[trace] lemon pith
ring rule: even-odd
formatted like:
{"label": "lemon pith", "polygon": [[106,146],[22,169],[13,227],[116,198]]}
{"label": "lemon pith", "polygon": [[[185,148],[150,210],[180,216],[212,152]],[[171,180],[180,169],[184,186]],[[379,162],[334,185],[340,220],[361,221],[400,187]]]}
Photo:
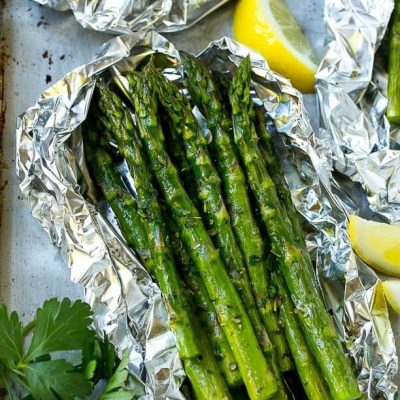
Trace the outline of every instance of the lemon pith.
{"label": "lemon pith", "polygon": [[400,280],[389,280],[382,283],[383,288],[385,296],[388,302],[396,313],[400,315]]}
{"label": "lemon pith", "polygon": [[291,80],[292,84],[301,91],[309,93],[314,91],[315,74],[317,66],[317,61],[311,46],[298,24],[282,0],[240,0],[235,9],[233,20],[233,29],[234,35],[237,40],[259,52],[268,62],[271,68]]}
{"label": "lemon pith", "polygon": [[359,217],[352,215],[349,219],[348,227],[350,240],[353,248],[360,258],[373,268],[380,272],[393,276],[400,277],[400,226],[386,224],[372,221],[368,221]]}

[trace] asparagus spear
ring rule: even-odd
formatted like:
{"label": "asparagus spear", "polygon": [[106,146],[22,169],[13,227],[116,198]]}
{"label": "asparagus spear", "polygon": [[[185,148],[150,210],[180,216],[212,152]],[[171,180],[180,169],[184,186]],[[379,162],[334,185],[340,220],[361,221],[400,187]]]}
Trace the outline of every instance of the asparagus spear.
{"label": "asparagus spear", "polygon": [[298,322],[296,313],[292,302],[287,292],[286,286],[279,270],[272,273],[272,281],[276,288],[281,302],[279,307],[281,316],[284,324],[285,335],[288,341],[298,374],[309,400],[327,400],[332,399],[330,395],[315,363],[314,358],[311,353],[301,327]]}
{"label": "asparagus spear", "polygon": [[[191,318],[187,310],[187,303],[180,287],[180,279],[174,261],[173,255],[168,242],[166,227],[161,214],[161,210],[157,200],[157,193],[151,183],[151,174],[148,169],[147,162],[143,157],[135,128],[131,116],[119,97],[108,89],[102,87],[99,105],[103,112],[102,121],[117,141],[119,150],[126,160],[133,178],[137,195],[137,212],[142,216],[142,223],[148,233],[149,243],[149,250],[151,254],[151,271],[154,275],[166,300],[169,310],[170,326],[174,333],[182,359],[193,357],[201,353],[196,340],[194,331],[191,325]],[[150,262],[143,261],[147,266]]]}
{"label": "asparagus spear", "polygon": [[277,193],[282,205],[286,210],[288,217],[290,221],[296,238],[299,245],[303,246],[305,248],[303,233],[296,210],[295,210],[291,196],[290,190],[286,182],[282,168],[281,168],[279,159],[273,145],[271,136],[266,128],[265,118],[262,111],[256,112],[257,120],[257,133],[260,139],[259,143],[266,164],[267,170],[276,187]]}
{"label": "asparagus spear", "polygon": [[96,183],[100,188],[106,200],[111,207],[119,222],[121,230],[128,244],[133,247],[143,262],[149,265],[149,269],[153,268],[152,260],[150,259],[149,244],[147,233],[142,223],[141,217],[139,216],[134,198],[123,188],[121,179],[112,166],[112,162],[110,157],[105,150],[99,147],[99,133],[93,129],[87,124],[85,128],[84,142],[85,146],[85,156],[94,179]]}
{"label": "asparagus spear", "polygon": [[[167,152],[171,155],[171,159],[177,167],[180,173],[181,178],[184,183],[189,183],[193,182],[193,179],[190,168],[187,158],[182,156],[185,152],[184,146],[182,140],[174,140],[177,138],[171,138],[170,134],[166,133],[166,146]],[[169,127],[165,126],[170,124],[166,114],[162,114],[161,116],[165,122],[162,126],[166,131]]]}
{"label": "asparagus spear", "polygon": [[170,117],[171,125],[171,131],[176,137],[175,141],[183,139],[184,146],[187,158],[197,185],[198,194],[197,198],[201,204],[205,215],[206,224],[209,230],[213,232],[221,258],[225,265],[244,305],[262,349],[267,353],[271,352],[271,345],[258,313],[242,255],[236,241],[221,191],[221,183],[210,156],[207,150],[205,139],[192,112],[190,103],[185,98],[174,84],[165,79],[161,73],[155,70],[151,70],[151,74],[160,102]]}
{"label": "asparagus spear", "polygon": [[396,0],[395,4],[395,8],[392,16],[390,32],[389,51],[388,80],[388,100],[387,115],[389,122],[399,125],[400,123],[400,78],[399,74],[400,66],[400,2]]}
{"label": "asparagus spear", "polygon": [[317,279],[312,264],[310,256],[307,250],[303,235],[303,231],[296,211],[292,199],[290,190],[285,179],[283,171],[281,167],[279,158],[274,148],[270,134],[266,128],[265,117],[261,111],[256,111],[257,121],[256,128],[259,139],[260,148],[265,161],[267,170],[276,188],[278,196],[286,212],[292,226],[295,239],[298,245],[303,249],[302,256],[307,258],[306,263],[311,269],[310,272],[317,290],[319,292],[319,288],[317,283]]}
{"label": "asparagus spear", "polygon": [[[123,234],[129,245],[136,249],[142,260],[154,272],[157,266],[150,249],[150,240],[137,207],[136,202],[122,186],[121,178],[114,169],[111,158],[104,149],[94,147],[96,143],[96,135],[95,131],[90,131],[91,143],[85,142],[85,152],[95,178],[107,200],[116,215]],[[207,400],[211,398],[221,400],[229,400],[231,397],[218,365],[212,355],[209,342],[195,320],[192,315],[191,320],[194,324],[196,335],[195,341],[196,349],[200,348],[201,352],[192,351],[193,357],[182,357],[187,374],[198,399]],[[183,316],[189,313],[189,306],[185,299],[184,309],[174,309],[178,312]],[[187,327],[181,335],[183,339],[194,334],[187,335],[186,332],[191,328]],[[182,292],[178,281],[175,291]],[[185,348],[189,347],[185,343]]]}
{"label": "asparagus spear", "polygon": [[307,263],[308,258],[302,257],[303,249],[297,244],[285,210],[281,207],[275,187],[265,167],[252,117],[254,112],[250,91],[251,77],[251,67],[250,60],[247,56],[235,72],[229,93],[232,110],[235,142],[239,150],[246,172],[249,183],[259,207],[262,219],[267,228],[271,243],[272,251],[277,257],[281,269],[293,301],[298,312],[298,316],[310,347],[324,378],[328,385],[332,396],[336,400],[347,400],[358,399],[360,395],[351,367],[342,350],[340,342],[330,317],[313,283],[312,269]]}
{"label": "asparagus spear", "polygon": [[201,357],[197,357],[190,359],[184,360],[184,369],[190,381],[197,400],[230,400],[233,399],[225,382],[219,365],[213,355],[210,342],[196,320],[195,327],[198,332],[200,345],[202,346],[203,351]]}
{"label": "asparagus spear", "polygon": [[185,150],[182,138],[173,133],[173,127],[171,121],[169,121],[167,114],[162,113],[161,117],[165,122],[162,126],[165,133],[166,145],[166,151],[170,156],[172,161],[177,168],[182,182],[189,196],[199,210],[201,206],[197,198],[197,188],[193,183],[195,179],[186,156],[185,155]]}
{"label": "asparagus spear", "polygon": [[185,245],[189,250],[192,258],[201,276],[212,301],[228,342],[233,352],[251,400],[266,399],[272,396],[277,390],[277,385],[260,349],[248,317],[237,293],[234,288],[203,223],[197,210],[188,196],[180,181],[178,173],[165,150],[165,140],[157,116],[158,112],[157,101],[154,90],[144,76],[134,73],[128,77],[134,102],[139,132],[155,178],[160,188],[169,209],[178,227],[181,238]]}
{"label": "asparagus spear", "polygon": [[217,317],[214,306],[208,294],[200,275],[194,265],[189,253],[182,243],[180,236],[175,223],[171,217],[167,215],[167,222],[171,239],[171,244],[173,249],[185,282],[188,287],[192,292],[195,300],[196,314],[201,322],[206,326],[210,340],[213,346],[215,356],[219,362],[222,371],[229,386],[236,387],[243,383],[237,364],[231,349],[227,341]]}
{"label": "asparagus spear", "polygon": [[285,372],[293,368],[288,349],[277,315],[274,311],[275,307],[275,300],[268,295],[268,275],[264,244],[257,224],[253,215],[250,201],[248,196],[246,179],[238,158],[237,151],[229,132],[232,128],[230,120],[227,116],[221,101],[219,90],[211,74],[203,63],[190,55],[181,52],[181,59],[187,75],[187,82],[190,93],[195,103],[207,118],[208,125],[213,135],[210,145],[216,157],[218,171],[222,180],[224,193],[228,206],[235,233],[246,264],[257,306],[268,335],[275,348],[277,358],[281,371]]}
{"label": "asparagus spear", "polygon": [[276,379],[278,387],[278,393],[273,398],[282,400],[287,398],[283,384],[280,377],[280,373],[272,347],[257,310],[248,276],[243,268],[243,259],[239,248],[236,243],[235,238],[221,192],[221,186],[219,177],[215,169],[206,147],[206,142],[192,113],[190,104],[179,91],[176,86],[164,78],[161,73],[152,70],[151,75],[154,80],[154,85],[157,89],[158,95],[171,120],[171,131],[175,133],[173,140],[174,144],[182,139],[189,165],[196,180],[200,194],[197,198],[205,210],[206,221],[210,219],[209,230],[214,230],[221,256],[231,276],[233,282],[244,304],[262,349],[266,355]]}

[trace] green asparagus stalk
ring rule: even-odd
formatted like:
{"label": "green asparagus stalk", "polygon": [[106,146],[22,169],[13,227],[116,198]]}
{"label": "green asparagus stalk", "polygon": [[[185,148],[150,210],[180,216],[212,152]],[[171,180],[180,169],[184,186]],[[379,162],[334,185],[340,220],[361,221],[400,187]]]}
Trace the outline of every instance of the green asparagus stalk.
{"label": "green asparagus stalk", "polygon": [[182,138],[177,135],[172,131],[173,127],[166,114],[160,115],[165,122],[162,126],[165,133],[166,145],[166,149],[171,158],[171,160],[177,168],[182,182],[189,196],[199,210],[201,206],[197,198],[197,190],[196,185],[192,184],[195,180],[193,174],[186,156],[185,155],[185,150]]}
{"label": "green asparagus stalk", "polygon": [[[198,345],[187,308],[187,303],[180,287],[180,279],[174,261],[173,255],[168,242],[166,228],[157,199],[157,193],[153,187],[151,181],[152,177],[142,153],[135,128],[130,114],[118,96],[106,88],[102,88],[99,105],[103,112],[101,119],[114,137],[118,145],[119,150],[126,160],[133,178],[137,195],[137,212],[141,215],[143,224],[148,233],[149,243],[149,250],[151,254],[151,271],[154,275],[166,300],[169,311],[170,326],[174,333],[180,354],[182,359],[191,358],[199,354],[201,350]],[[143,262],[148,265],[148,261]]]}
{"label": "green asparagus stalk", "polygon": [[[168,152],[171,156],[172,160],[177,167],[179,171],[182,181],[189,184],[193,182],[193,178],[188,161],[186,157],[182,157],[185,153],[184,145],[182,140],[175,140],[175,137],[172,138],[171,135],[166,133],[166,147]],[[170,124],[166,115],[160,116],[165,118],[165,124],[163,124],[163,128],[167,131],[169,127],[165,126]]]}
{"label": "green asparagus stalk", "polygon": [[290,190],[285,179],[279,158],[274,148],[271,137],[266,127],[265,118],[264,114],[259,109],[256,113],[257,118],[256,123],[256,128],[259,139],[259,145],[265,161],[267,170],[276,187],[277,193],[282,205],[285,209],[291,224],[296,242],[303,249],[302,256],[308,259],[304,262],[311,268],[310,272],[317,290],[319,292],[320,290],[317,283],[317,279],[313,268],[310,256],[306,248],[306,244],[304,239],[303,232],[298,215],[293,203]]}
{"label": "green asparagus stalk", "polygon": [[262,349],[267,353],[271,352],[271,344],[257,310],[254,298],[242,255],[236,241],[228,212],[225,205],[221,190],[221,181],[216,171],[206,146],[206,141],[200,130],[197,121],[192,113],[191,106],[175,85],[164,78],[160,72],[152,69],[151,73],[159,100],[170,117],[171,125],[171,131],[176,137],[176,141],[183,139],[184,146],[187,158],[197,185],[198,199],[202,206],[207,227],[213,233],[221,258],[225,265],[244,305]]}
{"label": "green asparagus stalk", "polygon": [[[183,143],[189,164],[198,186],[198,190],[200,194],[197,198],[202,205],[206,215],[206,220],[211,221],[208,228],[215,231],[216,240],[223,261],[231,276],[231,280],[234,284],[244,304],[262,349],[268,358],[278,386],[278,393],[274,396],[275,400],[282,400],[287,398],[283,384],[281,380],[279,368],[276,368],[276,358],[270,342],[257,310],[251,286],[246,272],[243,268],[243,258],[235,239],[228,214],[221,191],[221,183],[207,150],[206,142],[192,113],[190,104],[179,91],[176,86],[164,78],[162,74],[153,70],[151,75],[154,80],[154,85],[157,89],[159,99],[169,115],[171,122],[171,131],[175,134],[172,142],[176,143],[183,138]],[[257,278],[261,278],[259,273]]]}
{"label": "green asparagus stalk", "polygon": [[390,32],[389,51],[388,78],[388,100],[387,115],[389,122],[398,125],[400,124],[400,47],[400,2],[396,0],[395,4],[395,8],[392,16]]}
{"label": "green asparagus stalk", "polygon": [[233,286],[197,210],[187,194],[181,182],[177,171],[165,150],[165,138],[157,117],[158,111],[157,101],[154,90],[144,76],[133,73],[128,78],[135,107],[140,136],[144,144],[145,151],[150,161],[150,166],[168,207],[178,227],[183,242],[190,252],[192,258],[202,278],[208,293],[213,303],[219,320],[229,344],[233,352],[249,395],[252,400],[258,400],[270,398],[277,390],[277,385],[260,349],[248,317],[238,295]]}
{"label": "green asparagus stalk", "polygon": [[302,329],[298,322],[296,313],[292,302],[287,292],[286,285],[279,270],[272,273],[272,281],[278,292],[279,297],[281,301],[279,306],[281,317],[284,323],[285,335],[288,341],[293,359],[295,363],[298,374],[309,400],[329,400],[331,397],[324,381],[321,376],[303,333]]}
{"label": "green asparagus stalk", "polygon": [[[102,191],[117,217],[123,234],[130,246],[137,250],[142,260],[153,273],[157,266],[153,258],[153,254],[150,250],[150,239],[146,230],[135,200],[130,195],[122,186],[121,178],[115,171],[111,158],[105,150],[99,147],[95,148],[96,132],[90,130],[91,142],[85,141],[85,153],[94,176]],[[187,374],[198,399],[203,400],[210,399],[227,400],[231,398],[226,384],[221,374],[221,370],[212,355],[210,348],[210,344],[193,316],[191,317],[196,335],[195,341],[196,349],[201,349],[201,352],[190,351],[194,356],[190,358],[182,357]],[[184,309],[175,309],[174,312],[184,313],[179,315],[189,314],[189,305],[185,299],[183,305]],[[191,328],[187,327],[181,336],[191,338],[185,333]],[[181,293],[179,281],[175,289]],[[183,347],[188,348],[187,343]],[[167,303],[171,307],[167,299]]]}
{"label": "green asparagus stalk", "polygon": [[119,222],[121,230],[128,244],[133,248],[144,263],[150,265],[149,269],[153,267],[149,251],[149,243],[147,233],[142,223],[142,219],[138,213],[136,203],[133,197],[123,188],[120,176],[117,173],[112,166],[112,160],[106,151],[99,147],[99,133],[91,128],[89,125],[86,125],[84,138],[85,150],[85,156],[94,179],[96,183],[100,188],[106,200],[111,207]]}
{"label": "green asparagus stalk", "polygon": [[212,352],[211,344],[197,321],[196,320],[195,327],[198,332],[199,342],[203,350],[201,356],[189,359],[183,361],[185,372],[190,381],[197,400],[231,400],[232,397],[226,384],[220,368]]}
{"label": "green asparagus stalk", "polygon": [[271,137],[266,127],[265,118],[262,111],[256,112],[257,120],[257,133],[260,139],[259,143],[266,164],[267,170],[276,187],[277,193],[282,205],[286,210],[287,214],[292,226],[295,237],[299,245],[303,246],[305,249],[305,244],[302,230],[297,212],[294,207],[291,195],[290,190],[285,179],[283,171],[280,164],[279,158],[274,148]]}
{"label": "green asparagus stalk", "polygon": [[312,269],[307,263],[308,258],[302,257],[303,249],[296,243],[290,222],[285,211],[281,206],[274,184],[266,170],[261,151],[258,145],[258,138],[252,118],[254,113],[250,90],[251,80],[251,67],[250,60],[247,56],[235,72],[229,92],[234,130],[234,138],[244,164],[249,184],[259,207],[262,219],[267,228],[271,243],[272,251],[276,256],[293,301],[298,312],[299,319],[311,349],[324,378],[328,385],[332,396],[336,400],[350,400],[360,398],[360,393],[349,362],[344,354],[338,337],[330,317],[314,285],[314,278],[311,274]]}
{"label": "green asparagus stalk", "polygon": [[217,317],[214,306],[209,296],[199,273],[195,267],[189,253],[182,243],[180,236],[175,223],[172,218],[168,215],[167,222],[171,239],[171,244],[173,249],[184,280],[186,284],[193,294],[198,317],[201,323],[206,326],[210,340],[213,346],[215,356],[219,363],[229,387],[236,387],[242,385],[243,381],[239,372],[236,361]]}
{"label": "green asparagus stalk", "polygon": [[205,116],[213,136],[210,145],[217,160],[217,168],[223,184],[224,195],[227,201],[233,227],[241,250],[244,257],[259,312],[270,339],[275,349],[276,355],[281,371],[285,372],[293,368],[288,349],[277,315],[274,311],[275,307],[275,299],[270,298],[268,291],[268,275],[265,248],[258,226],[253,215],[250,201],[248,195],[245,175],[240,164],[235,146],[229,132],[232,128],[230,120],[227,116],[221,101],[219,90],[211,74],[204,64],[192,56],[181,52],[181,58],[187,77],[188,87],[193,100]]}

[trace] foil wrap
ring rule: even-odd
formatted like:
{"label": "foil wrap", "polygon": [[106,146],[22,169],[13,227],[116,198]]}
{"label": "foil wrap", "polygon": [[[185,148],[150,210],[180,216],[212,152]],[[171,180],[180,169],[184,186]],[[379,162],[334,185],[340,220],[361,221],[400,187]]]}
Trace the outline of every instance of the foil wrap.
{"label": "foil wrap", "polygon": [[188,28],[227,2],[229,0],[96,0],[92,1],[82,0],[34,0],[39,3],[53,8],[62,11],[72,10],[76,19],[83,27],[105,32],[117,34],[127,34],[133,31],[147,30],[152,29],[161,32],[174,32]]}
{"label": "foil wrap", "polygon": [[[320,129],[315,135],[315,146],[326,171],[331,171],[325,182],[336,190],[348,192],[350,199],[346,202],[341,201],[344,214],[358,212],[365,217],[395,223],[400,223],[400,153],[398,149],[398,129],[391,128],[385,116],[387,104],[386,92],[387,78],[382,57],[377,55],[377,51],[386,32],[394,5],[392,0],[373,1],[365,0],[327,0],[325,4],[325,17],[330,33],[326,50],[318,70],[316,87],[318,107],[320,112]],[[339,239],[329,245],[331,252],[340,251],[340,256],[333,265],[338,272],[346,273],[346,283],[344,289],[344,336],[349,350],[356,360],[360,370],[359,383],[371,399],[382,397],[393,399],[398,388],[392,382],[399,366],[393,335],[389,325],[386,311],[382,312],[383,297],[380,279],[352,253],[341,217],[335,225]],[[344,189],[359,186],[358,191]],[[328,269],[322,275],[323,281]],[[339,177],[336,182],[332,176]]]}
{"label": "foil wrap", "polygon": [[[61,247],[71,271],[71,279],[84,285],[86,300],[93,306],[95,326],[99,333],[105,330],[120,353],[129,351],[130,358],[129,369],[140,393],[139,399],[166,398],[184,398],[179,390],[184,374],[168,324],[168,318],[158,287],[140,265],[119,234],[107,210],[93,200],[86,171],[79,125],[85,120],[97,80],[107,81],[111,78],[124,88],[124,71],[145,64],[151,54],[157,53],[156,62],[165,67],[165,76],[181,83],[183,75],[179,54],[172,43],[156,32],[139,32],[117,37],[104,45],[92,62],[74,70],[41,95],[37,103],[20,116],[17,127],[17,172],[21,180],[20,189],[28,200],[33,217],[43,226],[55,245]],[[316,261],[319,282],[327,305],[332,311],[338,332],[354,360],[360,386],[372,399],[382,395],[392,399],[397,387],[391,382],[397,369],[397,357],[386,304],[376,275],[352,253],[346,229],[346,219],[349,212],[355,212],[358,208],[332,174],[332,153],[323,136],[313,132],[302,96],[287,80],[270,70],[265,60],[257,53],[250,53],[253,69],[253,98],[256,105],[264,108],[267,118],[297,210],[307,222],[311,232],[307,238],[307,244]],[[220,74],[229,76],[249,50],[231,39],[223,38],[212,43],[199,56],[209,68]]]}
{"label": "foil wrap", "polygon": [[331,33],[331,38],[317,74],[317,88],[318,101],[321,114],[321,130],[318,135],[324,140],[326,149],[330,148],[330,160],[333,168],[353,181],[361,184],[367,194],[369,205],[372,211],[391,222],[400,222],[400,198],[399,191],[400,177],[398,173],[400,152],[395,151],[398,135],[396,129],[392,132],[385,115],[387,103],[386,95],[387,77],[383,71],[381,59],[375,60],[375,55],[387,28],[394,4],[392,0],[385,0],[378,2],[361,0],[351,1],[353,7],[349,7],[349,0],[328,0],[325,5],[325,17]]}

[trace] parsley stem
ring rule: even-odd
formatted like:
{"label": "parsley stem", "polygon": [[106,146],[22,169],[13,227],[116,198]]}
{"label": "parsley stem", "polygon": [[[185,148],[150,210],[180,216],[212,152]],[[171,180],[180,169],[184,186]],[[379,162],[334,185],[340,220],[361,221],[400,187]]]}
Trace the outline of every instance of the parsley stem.
{"label": "parsley stem", "polygon": [[24,337],[25,336],[28,334],[35,328],[36,324],[36,319],[34,319],[25,326],[22,331]]}
{"label": "parsley stem", "polygon": [[14,399],[12,390],[5,376],[5,371],[1,369],[0,370],[0,387],[4,387],[4,388],[6,391],[9,399],[12,400]]}

